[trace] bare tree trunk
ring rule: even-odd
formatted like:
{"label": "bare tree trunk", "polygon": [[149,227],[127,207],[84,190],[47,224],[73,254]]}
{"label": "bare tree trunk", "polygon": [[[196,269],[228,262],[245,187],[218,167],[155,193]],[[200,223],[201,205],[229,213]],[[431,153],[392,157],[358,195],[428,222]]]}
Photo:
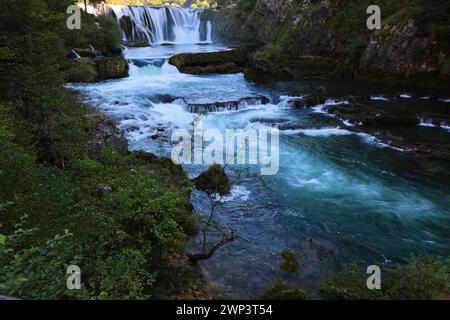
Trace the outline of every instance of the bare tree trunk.
{"label": "bare tree trunk", "polygon": [[233,233],[230,237],[222,239],[220,242],[215,245],[206,253],[204,252],[199,254],[189,255],[188,256],[188,257],[193,264],[197,264],[199,260],[205,260],[210,259],[219,248],[225,245],[230,242],[234,241],[236,238],[234,234]]}
{"label": "bare tree trunk", "polygon": [[85,12],[86,14],[87,12],[87,0],[84,0]]}

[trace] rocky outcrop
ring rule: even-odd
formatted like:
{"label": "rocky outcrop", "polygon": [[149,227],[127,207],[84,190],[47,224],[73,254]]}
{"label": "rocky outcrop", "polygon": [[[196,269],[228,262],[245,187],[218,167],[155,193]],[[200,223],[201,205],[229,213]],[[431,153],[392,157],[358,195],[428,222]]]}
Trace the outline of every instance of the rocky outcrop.
{"label": "rocky outcrop", "polygon": [[187,103],[187,107],[191,113],[196,113],[213,112],[229,110],[238,110],[243,107],[250,105],[268,104],[270,101],[267,97],[263,96],[255,96],[253,97],[244,97],[237,100],[208,103],[199,104],[191,103]]}
{"label": "rocky outcrop", "polygon": [[349,123],[361,125],[404,125],[419,125],[419,118],[417,114],[409,110],[395,109],[390,111],[358,103],[354,103],[354,104],[342,106],[342,105],[331,106],[325,107],[325,111],[339,118],[349,122]]}
{"label": "rocky outcrop", "polygon": [[127,41],[124,43],[125,47],[132,48],[139,48],[144,47],[148,47],[151,45],[145,40],[138,40],[134,41]]}
{"label": "rocky outcrop", "polygon": [[99,81],[111,79],[124,78],[129,76],[129,66],[127,61],[123,57],[119,56],[120,57],[107,57],[97,58],[93,59],[95,69],[97,72],[97,76],[96,80]]}
{"label": "rocky outcrop", "polygon": [[124,78],[129,76],[129,66],[127,61],[121,56],[116,56],[114,57],[81,58],[75,57],[69,60],[69,68],[66,73],[67,82],[89,83],[113,79]]}
{"label": "rocky outcrop", "polygon": [[117,127],[115,122],[110,119],[103,113],[97,112],[91,110],[87,115],[88,120],[94,124],[93,136],[89,144],[88,148],[88,152],[89,156],[95,159],[99,159],[102,155],[102,151],[109,145],[113,145],[119,153],[124,155],[128,154],[128,142],[123,132]]}
{"label": "rocky outcrop", "polygon": [[422,2],[412,1],[400,7],[395,2],[379,1],[382,12],[382,29],[373,31],[366,28],[367,3],[355,1],[265,0],[240,0],[237,5],[222,9],[215,20],[214,27],[215,36],[219,39],[244,42],[257,41],[262,44],[261,48],[251,56],[252,67],[262,71],[275,74],[275,78],[332,77],[370,79],[405,83],[426,89],[431,87],[438,91],[445,92],[450,88],[450,49],[448,45],[448,37],[446,12],[450,11],[450,4],[442,2],[431,3],[426,5]]}
{"label": "rocky outcrop", "polygon": [[230,183],[228,177],[225,172],[222,166],[217,164],[213,164],[207,171],[200,174],[194,181],[196,188],[205,192],[211,195],[218,194],[222,196],[226,195],[230,193]]}
{"label": "rocky outcrop", "polygon": [[248,60],[248,52],[244,49],[235,49],[226,51],[201,53],[185,53],[176,55],[170,58],[169,63],[177,67],[181,72],[194,74],[209,73],[237,73],[242,71]]}

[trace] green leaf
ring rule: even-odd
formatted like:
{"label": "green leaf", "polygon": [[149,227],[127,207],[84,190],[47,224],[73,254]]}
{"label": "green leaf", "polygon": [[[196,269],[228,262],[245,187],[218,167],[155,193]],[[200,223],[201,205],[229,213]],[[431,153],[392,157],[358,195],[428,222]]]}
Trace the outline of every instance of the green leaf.
{"label": "green leaf", "polygon": [[3,245],[4,244],[6,240],[6,236],[1,234],[0,235],[0,245]]}

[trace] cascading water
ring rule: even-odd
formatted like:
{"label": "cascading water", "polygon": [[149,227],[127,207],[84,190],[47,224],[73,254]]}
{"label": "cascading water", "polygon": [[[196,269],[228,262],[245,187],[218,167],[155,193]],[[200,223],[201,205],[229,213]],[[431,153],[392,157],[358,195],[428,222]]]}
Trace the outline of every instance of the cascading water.
{"label": "cascading water", "polygon": [[[114,14],[123,29],[125,40],[145,40],[152,44],[159,44],[168,42],[180,44],[183,43],[196,43],[204,41],[211,42],[212,37],[211,35],[212,25],[211,21],[201,21],[200,16],[201,10],[185,8],[171,7],[135,6],[109,5],[109,7]],[[206,35],[201,36],[202,23],[206,24]]]}
{"label": "cascading water", "polygon": [[207,37],[206,42],[212,42],[212,23],[211,21],[207,21],[206,23],[207,31]]}
{"label": "cascading water", "polygon": [[[410,156],[408,150],[395,149],[378,141],[376,137],[358,130],[360,126],[332,116],[325,111],[327,107],[340,105],[350,107],[346,100],[329,100],[314,107],[301,108],[301,101],[309,97],[300,88],[326,85],[337,96],[365,96],[387,108],[416,108],[423,118],[419,126],[401,126],[400,132],[427,143],[448,144],[450,136],[443,128],[448,125],[448,117],[436,119],[430,114],[448,111],[447,98],[437,102],[414,99],[394,99],[391,92],[378,92],[379,88],[356,82],[343,85],[339,82],[308,80],[297,82],[285,82],[262,86],[246,81],[243,74],[207,75],[185,75],[167,62],[170,57],[181,52],[207,52],[230,49],[218,43],[206,46],[195,45],[199,38],[206,39],[207,23],[200,22],[200,31],[191,45],[159,46],[126,49],[123,54],[130,62],[130,77],[86,85],[73,85],[86,97],[85,103],[97,107],[114,119],[125,133],[131,150],[145,150],[160,156],[170,156],[173,147],[170,138],[175,128],[191,130],[197,115],[190,112],[201,112],[203,130],[214,129],[225,134],[227,129],[263,129],[276,128],[280,129],[280,172],[275,176],[260,177],[252,166],[227,171],[234,183],[230,194],[222,199],[217,216],[219,222],[229,225],[249,241],[236,241],[224,247],[211,259],[202,264],[213,283],[230,295],[259,299],[275,275],[279,275],[280,253],[286,249],[301,257],[305,267],[299,274],[288,276],[302,285],[311,286],[339,266],[354,260],[369,264],[400,262],[411,253],[447,256],[450,249],[449,232],[450,186],[447,169],[438,162],[428,163]],[[135,33],[140,22],[144,27],[156,24],[161,29],[147,28],[149,37],[161,35],[160,42],[167,41],[171,31],[177,41],[183,42],[190,37],[166,26],[174,19],[182,27],[181,17],[161,9],[146,7],[133,8]],[[193,189],[192,202],[196,211],[208,213],[211,209],[209,198]],[[191,179],[198,176],[207,166],[187,165],[185,169]],[[202,243],[193,238],[188,248],[195,252]]]}

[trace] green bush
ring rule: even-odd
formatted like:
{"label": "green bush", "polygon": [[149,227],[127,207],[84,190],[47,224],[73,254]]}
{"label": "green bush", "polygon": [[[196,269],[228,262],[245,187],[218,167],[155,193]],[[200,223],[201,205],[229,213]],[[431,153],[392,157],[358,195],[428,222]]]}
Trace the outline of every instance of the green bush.
{"label": "green bush", "polygon": [[366,285],[367,277],[366,270],[361,265],[354,263],[328,280],[322,283],[321,291],[327,299],[391,299],[414,300],[444,299],[450,292],[450,265],[447,260],[438,258],[428,257],[420,257],[412,256],[409,262],[406,266],[401,266],[391,269],[382,270],[381,286],[381,290],[369,290]]}
{"label": "green bush", "polygon": [[68,82],[72,82],[89,83],[94,81],[97,77],[97,71],[95,70],[94,63],[90,60],[78,60],[77,62],[70,66],[66,73],[66,78]]}
{"label": "green bush", "polygon": [[265,295],[264,293],[263,299],[268,300],[309,300],[310,296],[305,290],[298,288],[291,287],[287,284],[281,279],[277,278],[272,282],[266,290]]}
{"label": "green bush", "polygon": [[263,62],[268,63],[278,61],[281,59],[282,51],[281,47],[277,44],[272,43],[268,43],[262,48],[257,51],[253,54],[253,59],[258,62]]}

